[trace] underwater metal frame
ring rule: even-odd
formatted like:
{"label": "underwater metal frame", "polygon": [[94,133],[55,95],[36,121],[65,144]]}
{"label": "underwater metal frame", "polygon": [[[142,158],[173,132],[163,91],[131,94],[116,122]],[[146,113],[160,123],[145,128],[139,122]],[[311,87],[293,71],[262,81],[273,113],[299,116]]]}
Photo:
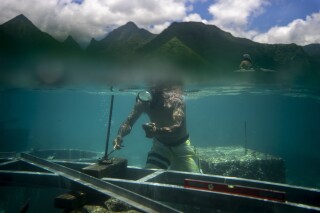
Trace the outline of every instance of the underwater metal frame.
{"label": "underwater metal frame", "polygon": [[[100,196],[114,197],[131,205],[137,209],[144,212],[190,212],[194,211],[201,212],[212,212],[213,210],[239,212],[320,212],[320,190],[261,181],[230,177],[161,170],[149,170],[128,166],[125,179],[109,178],[107,177],[100,179],[92,177],[80,172],[82,168],[92,164],[93,163],[45,160],[26,153],[21,153],[17,155],[13,154],[0,159],[0,186],[22,186],[26,187],[31,186],[60,188],[98,194]],[[285,202],[277,201],[221,192],[191,188],[186,188],[183,182],[187,179],[219,183],[234,186],[252,187],[262,189],[279,191],[285,193]]]}

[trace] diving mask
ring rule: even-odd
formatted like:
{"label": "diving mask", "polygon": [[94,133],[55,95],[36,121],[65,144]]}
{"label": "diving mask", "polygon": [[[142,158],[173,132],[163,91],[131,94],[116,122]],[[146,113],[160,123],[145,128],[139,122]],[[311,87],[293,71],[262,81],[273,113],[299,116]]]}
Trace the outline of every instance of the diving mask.
{"label": "diving mask", "polygon": [[143,91],[139,92],[137,97],[140,101],[145,102],[150,102],[152,100],[152,96],[150,92],[148,91]]}

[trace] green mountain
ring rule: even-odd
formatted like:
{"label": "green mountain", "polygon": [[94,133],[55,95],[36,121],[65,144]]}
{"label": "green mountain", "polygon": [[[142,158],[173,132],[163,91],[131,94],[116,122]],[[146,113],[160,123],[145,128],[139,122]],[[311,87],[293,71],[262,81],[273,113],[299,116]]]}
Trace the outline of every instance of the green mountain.
{"label": "green mountain", "polygon": [[320,63],[320,44],[308,44],[310,45],[303,46],[304,51],[308,53],[311,57],[311,69],[313,70],[317,70],[317,76],[320,77],[320,69],[319,71]]}
{"label": "green mountain", "polygon": [[305,51],[306,52],[310,55],[314,57],[319,57],[320,60],[320,44],[311,44],[303,46],[303,48]]}
{"label": "green mountain", "polygon": [[208,65],[210,64],[197,53],[187,46],[181,41],[176,37],[174,37],[170,39],[170,40],[163,44],[148,55],[149,58],[154,60],[155,59],[157,60],[169,62],[173,64],[176,64],[186,69],[203,67],[205,65],[209,66]]}
{"label": "green mountain", "polygon": [[175,37],[178,39],[212,65],[212,72],[226,72],[237,69],[244,53],[250,54],[254,62],[257,66],[272,69],[283,70],[310,68],[310,58],[308,54],[306,54],[302,47],[294,44],[284,45],[279,44],[273,45],[257,43],[247,39],[234,37],[229,33],[223,31],[213,25],[208,25],[196,22],[184,22],[182,23],[174,23],[146,45],[139,49],[139,52],[145,54],[149,54],[159,48],[171,39]]}
{"label": "green mountain", "polygon": [[[7,75],[9,73],[23,72],[31,73],[32,69],[33,71],[37,65],[40,58],[48,57],[52,57],[52,55],[57,53],[62,47],[61,43],[57,41],[52,37],[48,34],[41,31],[30,21],[23,15],[20,15],[1,25],[0,26],[0,65],[1,81],[6,81]],[[7,77],[10,78],[18,78],[16,77]]]}
{"label": "green mountain", "polygon": [[[36,68],[40,62],[51,60],[65,67],[71,60],[73,64],[68,67],[77,65],[77,69],[90,70],[98,64],[101,71],[105,70],[106,65],[110,69],[119,66],[123,68],[132,67],[136,64],[143,68],[143,64],[155,60],[174,65],[187,72],[194,70],[193,74],[200,73],[226,75],[237,69],[244,53],[250,54],[255,68],[262,68],[276,70],[282,76],[293,78],[319,78],[320,74],[318,70],[320,58],[320,44],[307,45],[303,47],[295,44],[265,44],[254,42],[248,39],[238,38],[227,32],[223,31],[216,26],[195,22],[174,23],[158,35],[153,34],[144,29],[140,29],[132,21],[114,30],[101,40],[92,39],[85,53],[70,35],[64,42],[59,42],[48,34],[40,30],[22,14],[5,23],[0,26],[0,71],[4,70],[9,71],[28,67],[32,70]],[[79,66],[80,62],[85,64]]]}
{"label": "green mountain", "polygon": [[63,47],[62,46],[61,43],[56,40],[48,34],[41,31],[29,20],[23,15],[18,15],[16,17],[1,25],[0,26],[0,48],[1,46],[0,52],[4,54],[13,54],[15,55],[31,53],[39,53],[56,51]]}
{"label": "green mountain", "polygon": [[304,51],[306,52],[312,57],[314,69],[318,69],[320,66],[320,44],[308,44],[310,45],[303,46]]}
{"label": "green mountain", "polygon": [[40,30],[29,20],[23,15],[19,15],[0,26],[0,72],[10,72],[13,70],[34,70],[44,61],[48,61],[57,60],[61,63],[67,63],[68,58],[81,55],[83,51],[79,45],[74,40],[70,35],[63,43],[58,41],[48,34]]}
{"label": "green mountain", "polygon": [[147,43],[155,37],[155,35],[147,31],[148,30],[138,28],[133,22],[128,22],[128,23],[116,29],[111,32],[103,39],[99,41],[92,39],[87,49],[88,52],[98,55],[106,59],[115,59],[121,58],[132,57],[137,49],[141,47]]}
{"label": "green mountain", "polygon": [[221,30],[215,26],[211,25],[206,25],[202,23],[194,22],[186,22],[184,23],[174,23],[171,25],[154,39],[142,48],[141,47],[140,51],[146,54],[151,51],[158,48],[169,40],[174,37],[178,38],[182,42],[195,52],[199,54],[203,58],[211,64],[213,69],[225,68],[228,67],[230,71],[235,68],[241,59],[241,56],[246,52],[245,49],[250,46],[255,44],[251,41],[246,39],[237,38],[233,37],[230,33],[225,32]]}
{"label": "green mountain", "polygon": [[58,41],[48,34],[40,30],[29,20],[23,15],[19,15],[0,26],[0,82],[5,85],[10,84],[22,86],[27,86],[37,84],[58,84],[65,80],[67,75],[67,70],[70,71],[83,57],[83,51],[70,35],[63,43]]}
{"label": "green mountain", "polygon": [[81,52],[82,50],[79,44],[74,40],[72,36],[68,36],[63,42],[62,44],[64,49],[67,51],[74,52],[74,53]]}

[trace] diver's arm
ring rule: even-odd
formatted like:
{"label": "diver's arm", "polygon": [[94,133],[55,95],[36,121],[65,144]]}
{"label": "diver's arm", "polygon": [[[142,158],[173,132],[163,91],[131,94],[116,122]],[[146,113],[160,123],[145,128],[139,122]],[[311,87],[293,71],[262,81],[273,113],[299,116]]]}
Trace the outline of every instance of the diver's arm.
{"label": "diver's arm", "polygon": [[113,143],[115,149],[120,149],[123,138],[131,132],[132,127],[137,120],[139,118],[143,111],[143,104],[139,101],[137,101],[133,109],[127,118],[122,124],[119,129],[118,132],[117,136]]}
{"label": "diver's arm", "polygon": [[118,136],[124,137],[124,136],[128,135],[131,131],[132,127],[138,118],[139,118],[143,111],[143,107],[141,102],[139,101],[137,101],[133,109],[125,121],[123,122],[118,131]]}

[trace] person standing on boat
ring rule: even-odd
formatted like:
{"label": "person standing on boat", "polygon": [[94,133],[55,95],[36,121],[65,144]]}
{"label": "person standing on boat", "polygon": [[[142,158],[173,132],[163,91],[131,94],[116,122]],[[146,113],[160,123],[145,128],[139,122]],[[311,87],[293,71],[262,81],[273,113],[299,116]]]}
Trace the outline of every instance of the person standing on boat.
{"label": "person standing on boat", "polygon": [[113,141],[114,149],[120,149],[124,136],[128,135],[137,119],[144,113],[148,115],[150,122],[142,125],[147,137],[153,139],[153,145],[148,155],[146,165],[146,169],[169,169],[173,170],[200,173],[197,163],[195,151],[190,141],[186,126],[186,116],[185,104],[182,92],[182,88],[173,84],[161,83],[150,88],[149,91],[140,92],[137,97],[133,110],[120,127],[117,136]]}
{"label": "person standing on boat", "polygon": [[239,66],[241,70],[242,69],[248,70],[252,68],[252,62],[251,58],[249,54],[245,54],[243,55],[243,59],[240,64]]}

